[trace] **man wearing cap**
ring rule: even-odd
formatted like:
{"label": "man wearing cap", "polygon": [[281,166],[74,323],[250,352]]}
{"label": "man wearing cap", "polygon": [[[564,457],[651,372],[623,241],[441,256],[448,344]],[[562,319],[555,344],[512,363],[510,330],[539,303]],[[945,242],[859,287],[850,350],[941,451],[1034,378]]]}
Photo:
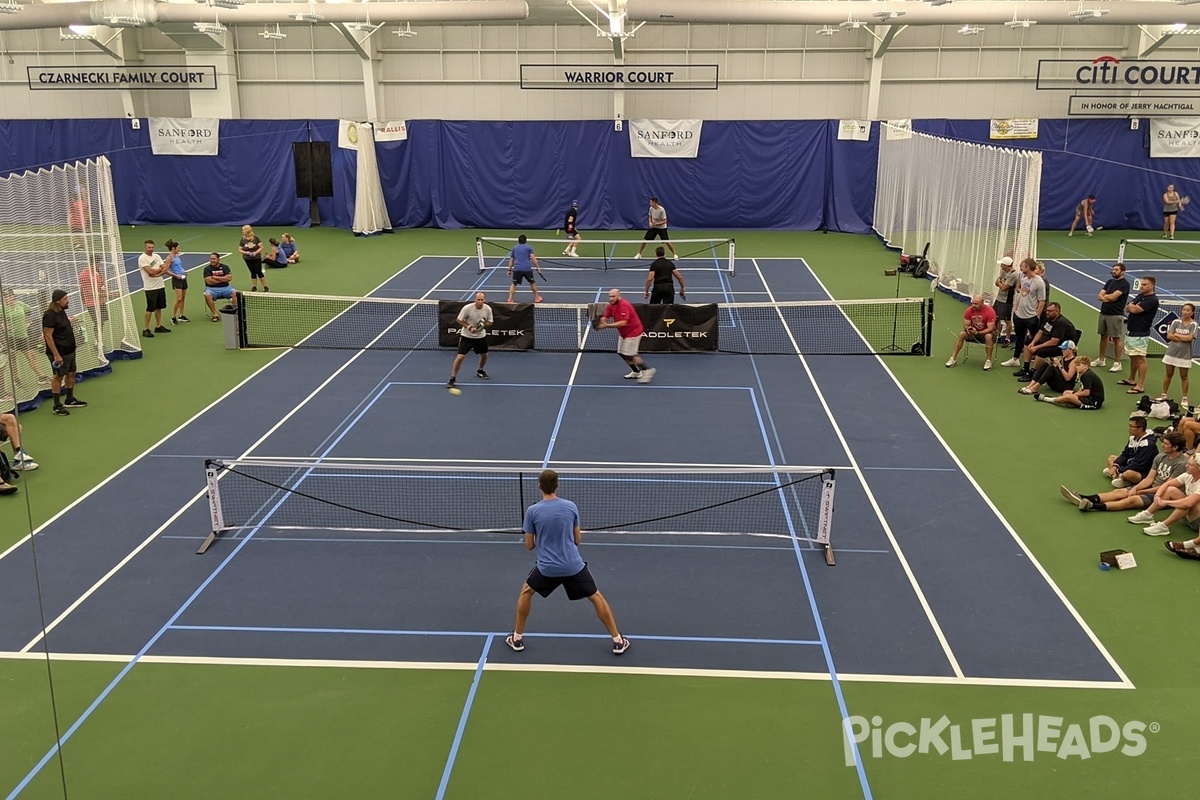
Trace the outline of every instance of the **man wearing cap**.
{"label": "man wearing cap", "polygon": [[1032,337],[1036,334],[1046,301],[1046,288],[1044,280],[1036,274],[1037,261],[1032,258],[1026,258],[1020,264],[1021,275],[1017,283],[1013,312],[1013,356],[1001,364],[1006,367],[1021,365],[1021,354],[1025,346],[1027,336]]}
{"label": "man wearing cap", "polygon": [[572,202],[571,206],[566,213],[563,227],[568,240],[568,245],[561,254],[572,257],[578,257],[576,249],[581,237],[577,229],[578,200]]}
{"label": "man wearing cap", "polygon": [[993,344],[997,316],[993,309],[985,304],[983,295],[975,295],[963,314],[963,329],[958,335],[951,356],[944,366],[949,367],[956,367],[958,355],[964,343],[968,341],[984,344],[986,349],[986,358],[983,368],[986,372],[992,368]]}
{"label": "man wearing cap", "polygon": [[1036,369],[1030,382],[1018,390],[1020,394],[1033,395],[1039,400],[1044,399],[1038,392],[1043,386],[1054,392],[1061,393],[1074,388],[1076,380],[1076,358],[1077,352],[1075,342],[1066,339],[1058,347],[1060,355],[1048,359]]}
{"label": "man wearing cap", "polygon": [[[60,288],[52,292],[51,301],[43,315],[42,326],[47,355],[50,359],[53,371],[51,386],[53,401],[53,413],[60,416],[69,416],[69,409],[86,407],[87,403],[74,397],[76,369],[76,341],[72,323],[66,312],[69,305],[68,293]],[[65,386],[65,400],[61,399],[60,393]]]}
{"label": "man wearing cap", "polygon": [[1002,346],[1008,344],[1008,339],[1012,334],[1012,319],[1014,288],[1018,283],[1020,275],[1014,267],[1013,257],[1007,255],[998,261],[1000,272],[995,282],[996,290],[995,297],[992,307],[996,315],[996,333]]}
{"label": "man wearing cap", "polygon": [[1115,263],[1111,270],[1111,278],[1107,280],[1097,296],[1101,303],[1098,332],[1100,337],[1099,358],[1093,363],[1097,368],[1106,366],[1105,358],[1109,342],[1112,342],[1114,361],[1109,371],[1115,373],[1122,372],[1124,312],[1129,297],[1130,283],[1125,277],[1125,267],[1123,263]]}

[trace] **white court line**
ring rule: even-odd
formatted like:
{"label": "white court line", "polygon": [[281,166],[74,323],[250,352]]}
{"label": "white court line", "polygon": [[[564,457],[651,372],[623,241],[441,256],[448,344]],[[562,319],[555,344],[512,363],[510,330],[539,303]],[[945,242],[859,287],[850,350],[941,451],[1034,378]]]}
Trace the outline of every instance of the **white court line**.
{"label": "white court line", "polygon": [[[956,657],[904,554],[863,473],[859,468],[858,463],[805,357],[801,351],[781,313],[777,311],[796,350],[796,354],[828,419],[831,426],[853,468],[855,474],[899,562],[956,677],[961,678],[965,677]],[[831,301],[833,297],[804,259],[799,259]],[[751,262],[764,286],[768,284],[756,260],[752,258]],[[847,321],[861,338],[865,339],[847,316]]]}
{"label": "white court line", "polygon": [[[199,493],[172,515],[170,519],[156,530],[73,602],[29,642],[22,648],[22,652],[27,652],[67,618],[76,609],[99,589],[170,524],[206,494],[206,490]],[[282,417],[243,453],[243,458],[259,446],[352,364],[367,350],[364,348],[348,359],[335,371],[331,374],[302,401]],[[151,450],[147,450],[96,487],[38,529],[40,531],[72,507],[85,499],[119,474],[147,455]],[[205,409],[211,408],[225,400],[235,391],[288,353],[284,353],[258,370]],[[468,260],[464,259],[442,278],[427,295],[457,271]],[[197,419],[203,410],[158,443],[162,444],[184,427]],[[414,260],[379,285],[384,285],[413,264]],[[12,551],[17,545],[4,552],[0,558]],[[386,329],[380,336],[385,335]]]}
{"label": "white court line", "polygon": [[[1133,689],[1134,685],[1114,658],[1046,570],[959,458],[888,366],[882,356],[876,355],[876,360],[943,448],[984,502],[1000,522],[1050,588],[1120,679],[1120,685]],[[1055,286],[1056,291],[1081,302],[1075,297]]]}
{"label": "white court line", "polygon": [[[450,670],[473,672],[478,668],[478,662],[438,662],[326,659],[288,659],[232,657],[163,656],[145,655],[138,662],[142,664],[205,666],[417,670]],[[808,681],[831,681],[831,675],[823,672],[701,669],[545,664],[532,663],[504,664],[488,662],[484,671],[576,674],[629,675]],[[838,681],[911,685],[1078,689],[1133,689],[1132,685],[1114,681],[994,678],[923,675],[899,675],[838,672]],[[127,663],[134,656],[117,654],[50,653],[51,660],[65,662],[98,663]],[[46,653],[0,652],[0,660],[45,660]]]}

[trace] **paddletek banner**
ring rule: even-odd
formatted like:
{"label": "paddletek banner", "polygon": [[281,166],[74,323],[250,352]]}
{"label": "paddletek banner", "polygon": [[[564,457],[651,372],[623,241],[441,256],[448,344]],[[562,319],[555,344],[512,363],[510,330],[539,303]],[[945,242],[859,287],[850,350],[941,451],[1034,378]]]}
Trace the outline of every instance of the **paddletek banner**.
{"label": "paddletek banner", "polygon": [[639,352],[708,352],[718,350],[718,308],[717,304],[687,305],[634,305],[645,328],[639,346]]}
{"label": "paddletek banner", "polygon": [[[490,349],[509,350],[533,350],[535,345],[533,304],[527,303],[511,305],[500,303],[489,304],[492,308],[494,324],[489,330],[487,340]],[[457,323],[458,316],[466,301],[438,301],[438,343],[440,347],[458,348],[460,327]]]}

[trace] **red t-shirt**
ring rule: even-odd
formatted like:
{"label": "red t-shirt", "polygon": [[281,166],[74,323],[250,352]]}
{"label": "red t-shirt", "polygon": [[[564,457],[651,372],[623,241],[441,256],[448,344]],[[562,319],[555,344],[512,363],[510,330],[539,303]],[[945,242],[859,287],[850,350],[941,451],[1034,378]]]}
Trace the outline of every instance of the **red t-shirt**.
{"label": "red t-shirt", "polygon": [[614,322],[625,320],[626,324],[617,328],[618,333],[621,338],[630,338],[642,336],[644,328],[632,304],[622,297],[614,304],[609,302],[605,312],[606,316]]}
{"label": "red t-shirt", "polygon": [[94,308],[99,304],[107,301],[105,286],[102,276],[97,272],[86,267],[80,274],[79,278],[82,297],[85,308]]}
{"label": "red t-shirt", "polygon": [[986,330],[988,326],[995,322],[996,316],[995,311],[989,306],[985,305],[981,310],[977,310],[969,304],[963,316],[964,321],[970,323],[971,328],[978,332],[982,332]]}

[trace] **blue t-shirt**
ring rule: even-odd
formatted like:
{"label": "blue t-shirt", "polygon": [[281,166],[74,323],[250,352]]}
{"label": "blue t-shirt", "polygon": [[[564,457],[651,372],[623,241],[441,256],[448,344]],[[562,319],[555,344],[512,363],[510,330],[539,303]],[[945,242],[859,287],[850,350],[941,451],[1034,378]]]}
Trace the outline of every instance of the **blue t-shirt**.
{"label": "blue t-shirt", "polygon": [[565,577],[577,574],[584,568],[585,564],[574,541],[574,529],[580,525],[578,507],[571,501],[557,498],[552,500],[543,500],[527,509],[523,525],[523,531],[536,537],[537,570],[547,577]]}
{"label": "blue t-shirt", "polygon": [[531,257],[533,254],[533,248],[527,244],[517,244],[512,250],[510,254],[513,260],[513,272],[532,272],[532,264]]}
{"label": "blue t-shirt", "polygon": [[281,241],[278,247],[279,252],[281,257],[280,260],[290,259],[296,251],[297,245],[294,241]]}

